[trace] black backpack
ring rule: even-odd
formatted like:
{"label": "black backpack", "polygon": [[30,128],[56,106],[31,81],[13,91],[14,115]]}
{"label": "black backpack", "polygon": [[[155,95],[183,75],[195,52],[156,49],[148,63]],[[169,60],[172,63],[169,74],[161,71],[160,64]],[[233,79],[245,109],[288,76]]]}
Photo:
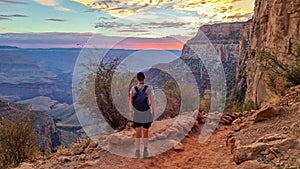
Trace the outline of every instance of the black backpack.
{"label": "black backpack", "polygon": [[149,105],[148,104],[148,96],[145,91],[149,87],[146,85],[141,92],[139,91],[137,86],[134,87],[136,91],[133,97],[133,106],[136,110],[141,111],[146,111],[150,109]]}

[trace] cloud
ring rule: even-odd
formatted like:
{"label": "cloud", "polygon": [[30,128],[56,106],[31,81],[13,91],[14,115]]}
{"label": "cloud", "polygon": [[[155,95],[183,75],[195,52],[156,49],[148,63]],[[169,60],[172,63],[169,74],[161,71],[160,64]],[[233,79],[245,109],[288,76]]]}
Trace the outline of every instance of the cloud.
{"label": "cloud", "polygon": [[98,28],[133,28],[134,26],[138,26],[138,24],[125,23],[119,22],[101,21],[103,22],[98,23],[93,27]]}
{"label": "cloud", "polygon": [[12,20],[10,18],[2,17],[0,17],[0,20]]}
{"label": "cloud", "polygon": [[229,5],[242,0],[190,0],[182,1],[178,0],[178,1],[174,6],[173,4],[172,9],[183,10],[196,10],[200,8],[204,9],[206,8],[217,7],[222,4],[225,5]]}
{"label": "cloud", "polygon": [[64,11],[66,12],[70,12],[74,10],[71,10],[71,9],[60,6],[59,5],[58,0],[33,0],[36,2],[42,5],[46,6],[50,6],[55,7],[56,10]]}
{"label": "cloud", "polygon": [[12,20],[14,18],[21,18],[28,17],[26,15],[16,14],[9,15],[5,15],[1,14],[3,15],[0,14],[0,20]]}
{"label": "cloud", "polygon": [[132,0],[128,1],[118,0],[100,0],[96,1],[92,0],[72,0],[74,1],[85,5],[95,9],[99,9],[100,10],[109,12],[112,16],[119,17],[123,17],[135,15],[137,12],[143,9],[153,6],[155,4],[156,6],[157,4],[164,0],[158,0],[160,1],[154,0]]}
{"label": "cloud", "polygon": [[48,6],[56,6],[58,4],[56,0],[33,0],[36,2],[43,5]]}
{"label": "cloud", "polygon": [[186,22],[180,22],[182,21],[177,22],[173,21],[175,22],[168,22],[164,21],[166,22],[153,22],[143,23],[142,25],[148,26],[148,28],[177,28],[182,27],[188,25],[190,25],[190,23]]}
{"label": "cloud", "polygon": [[71,10],[71,9],[60,6],[58,6],[56,7],[54,8],[61,11],[69,12],[72,12],[74,10]]}
{"label": "cloud", "polygon": [[[132,0],[128,1],[122,0],[72,0],[74,1],[90,7],[89,12],[98,11],[104,11],[108,13],[113,17],[122,18],[130,16],[138,16],[145,15],[146,12],[161,11],[177,16],[185,16],[184,12],[188,11],[190,16],[192,15],[198,17],[197,21],[190,21],[191,23],[198,22],[206,23],[217,22],[223,22],[234,21],[234,18],[229,18],[225,16],[233,16],[238,14],[242,15],[250,13],[253,13],[253,1],[245,0]],[[109,28],[101,23],[95,27],[104,27]],[[224,21],[223,18],[229,19]],[[153,27],[161,27],[155,25]],[[165,25],[168,27],[173,25]],[[243,5],[243,8],[238,7]],[[245,20],[248,18],[244,18]]]}
{"label": "cloud", "polygon": [[250,19],[252,17],[252,13],[240,14],[239,13],[234,15],[229,16],[225,16],[224,19],[228,19],[239,20],[246,19],[244,18]]}
{"label": "cloud", "polygon": [[65,22],[67,20],[62,19],[50,18],[45,20],[49,21],[60,22]]}
{"label": "cloud", "polygon": [[124,30],[119,30],[116,32],[150,32],[148,30],[144,30],[132,29],[122,29]]}
{"label": "cloud", "polygon": [[96,28],[109,28],[111,29],[118,28],[116,29],[120,28],[132,30],[142,28],[140,27],[144,27],[150,29],[169,28],[177,28],[192,25],[188,22],[181,22],[183,21],[173,22],[166,21],[160,22],[141,22],[137,23],[137,22],[132,23],[126,22],[127,23],[121,22],[115,22],[105,21],[105,20],[101,22],[96,24],[95,27]]}
{"label": "cloud", "polygon": [[16,4],[25,5],[28,3],[19,1],[9,0],[0,0],[0,2],[5,3],[12,4]]}
{"label": "cloud", "polygon": [[5,17],[9,18],[18,17],[27,17],[27,16],[19,14],[13,14],[11,15],[0,15],[0,17]]}

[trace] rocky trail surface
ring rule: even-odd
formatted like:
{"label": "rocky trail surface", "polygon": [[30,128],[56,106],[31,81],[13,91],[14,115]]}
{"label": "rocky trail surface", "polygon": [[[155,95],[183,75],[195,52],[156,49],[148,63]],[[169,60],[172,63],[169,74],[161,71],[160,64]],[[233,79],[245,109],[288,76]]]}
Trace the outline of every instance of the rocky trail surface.
{"label": "rocky trail surface", "polygon": [[[56,169],[62,169],[66,168],[75,169],[85,168],[89,169],[96,168],[102,169],[127,168],[137,169],[144,168],[158,168],[213,169],[296,169],[300,168],[300,102],[299,98],[300,92],[300,85],[290,89],[285,96],[281,98],[281,101],[275,104],[269,104],[258,110],[252,110],[243,112],[238,115],[234,112],[229,117],[229,113],[225,113],[221,116],[219,125],[207,141],[200,143],[199,136],[203,131],[204,126],[210,124],[217,114],[213,113],[209,114],[198,113],[197,121],[192,123],[189,120],[177,122],[172,119],[168,119],[160,121],[155,121],[150,131],[149,149],[150,153],[150,157],[146,158],[129,158],[116,155],[102,148],[95,143],[90,141],[82,141],[72,148],[60,150],[56,153],[46,157],[41,157],[30,163],[22,163],[19,169],[30,169],[32,168],[45,169],[51,168]],[[126,146],[131,150],[134,150],[134,129],[127,129],[120,132],[114,133],[107,138],[108,143],[107,147]],[[175,144],[173,148],[160,154],[156,155],[155,149],[151,149],[150,146],[157,146],[163,138]],[[184,139],[179,142],[174,136],[184,135]],[[120,134],[127,135],[126,139],[121,139],[116,136]],[[134,151],[128,151],[132,155]],[[190,134],[185,135],[186,131]]]}
{"label": "rocky trail surface", "polygon": [[[200,144],[198,140],[199,136],[199,132],[191,134],[181,142],[180,146],[179,146],[159,155],[147,158],[141,158],[139,159],[122,157],[111,153],[98,147],[92,148],[91,152],[83,151],[80,155],[62,156],[55,156],[49,159],[38,161],[36,166],[33,164],[23,163],[20,168],[34,168],[45,169],[51,168],[55,169],[66,168],[100,168],[98,169],[127,168],[137,169],[144,168],[186,168],[213,169],[217,168],[232,169],[236,168],[237,166],[233,161],[230,153],[230,149],[225,145],[226,137],[230,130],[226,127],[221,127],[220,130],[204,143]],[[89,147],[94,147],[90,145]]]}

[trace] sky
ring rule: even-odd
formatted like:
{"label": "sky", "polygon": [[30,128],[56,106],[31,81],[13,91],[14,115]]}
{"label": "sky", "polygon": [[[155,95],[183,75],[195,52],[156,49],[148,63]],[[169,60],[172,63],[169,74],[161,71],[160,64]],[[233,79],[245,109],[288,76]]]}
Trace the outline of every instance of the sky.
{"label": "sky", "polygon": [[68,47],[82,47],[89,46],[106,47],[117,46],[118,48],[139,49],[159,49],[157,48],[180,50],[185,41],[195,35],[201,25],[225,22],[230,22],[247,21],[252,17],[253,13],[254,0],[0,0],[0,45],[8,45],[29,48]]}

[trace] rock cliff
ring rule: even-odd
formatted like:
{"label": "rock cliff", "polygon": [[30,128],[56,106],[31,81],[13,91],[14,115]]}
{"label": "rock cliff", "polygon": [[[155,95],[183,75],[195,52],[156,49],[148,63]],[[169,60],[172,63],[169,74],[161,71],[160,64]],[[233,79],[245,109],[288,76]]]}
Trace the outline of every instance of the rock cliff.
{"label": "rock cliff", "polygon": [[[54,122],[52,118],[48,113],[40,111],[32,111],[33,115],[35,118],[34,129],[38,135],[38,140],[40,148],[45,152],[52,152],[55,148],[61,144],[60,132],[58,131]],[[0,117],[9,117],[17,113],[29,113],[29,110],[28,105],[12,104],[5,102],[4,102],[0,100]]]}
{"label": "rock cliff", "polygon": [[[185,60],[189,60],[193,59],[198,58],[193,50],[199,49],[201,51],[205,51],[212,45],[218,57],[222,62],[227,82],[227,88],[229,91],[233,87],[235,80],[235,71],[238,57],[239,53],[239,45],[240,31],[245,23],[239,22],[235,23],[224,23],[208,25],[205,25],[200,28],[196,36],[189,40],[187,42],[184,46],[182,52],[181,59]],[[210,85],[209,84],[209,78],[203,64],[193,65],[196,62],[189,63],[189,61],[185,62],[190,66],[192,71],[193,71],[199,86],[201,92],[204,89],[209,89]],[[207,41],[203,34],[207,37],[209,41]],[[203,57],[208,57],[207,55]]]}
{"label": "rock cliff", "polygon": [[269,96],[273,94],[266,84],[266,73],[262,71],[260,59],[262,50],[273,54],[278,60],[288,63],[295,54],[295,47],[299,44],[300,36],[300,0],[256,0],[253,19],[247,22],[241,32],[240,45],[240,56],[239,58],[236,77],[237,81],[235,96],[240,99],[244,97],[246,101],[251,102],[258,106],[264,105],[267,101]]}

